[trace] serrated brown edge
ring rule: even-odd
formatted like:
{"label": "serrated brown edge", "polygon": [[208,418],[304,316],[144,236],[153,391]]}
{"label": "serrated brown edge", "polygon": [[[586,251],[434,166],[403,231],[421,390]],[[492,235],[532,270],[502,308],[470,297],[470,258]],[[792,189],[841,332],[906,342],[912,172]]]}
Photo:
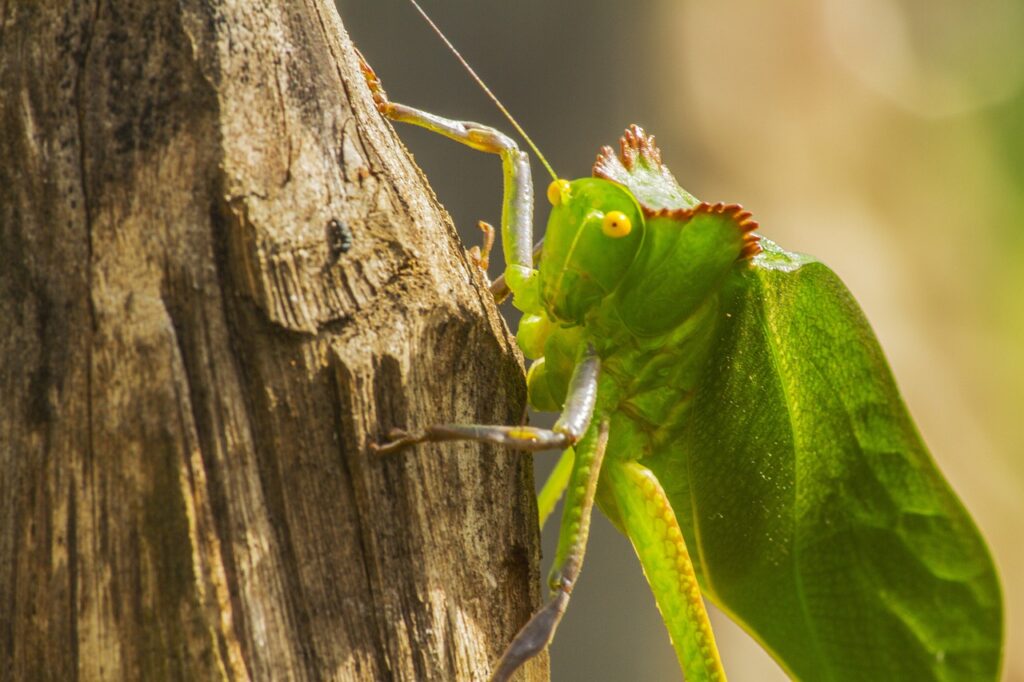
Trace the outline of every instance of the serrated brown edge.
{"label": "serrated brown edge", "polygon": [[752,212],[745,210],[741,204],[719,202],[712,204],[702,202],[695,206],[684,209],[661,209],[653,210],[641,207],[646,218],[666,217],[682,221],[688,220],[699,214],[716,214],[732,219],[743,233],[743,246],[738,258],[745,259],[752,258],[762,251],[759,243],[760,237],[752,232],[759,227],[758,222],[752,218]]}

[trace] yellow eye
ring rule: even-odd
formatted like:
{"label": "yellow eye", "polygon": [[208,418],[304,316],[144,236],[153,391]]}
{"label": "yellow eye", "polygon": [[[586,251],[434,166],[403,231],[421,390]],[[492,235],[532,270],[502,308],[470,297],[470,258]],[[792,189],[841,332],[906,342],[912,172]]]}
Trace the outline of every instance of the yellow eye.
{"label": "yellow eye", "polygon": [[622,211],[611,211],[604,216],[602,223],[602,229],[605,235],[614,238],[619,238],[627,236],[631,231],[632,226],[629,218]]}
{"label": "yellow eye", "polygon": [[554,206],[560,205],[563,201],[569,197],[570,184],[569,181],[562,179],[557,179],[550,184],[547,190],[547,197],[550,203]]}

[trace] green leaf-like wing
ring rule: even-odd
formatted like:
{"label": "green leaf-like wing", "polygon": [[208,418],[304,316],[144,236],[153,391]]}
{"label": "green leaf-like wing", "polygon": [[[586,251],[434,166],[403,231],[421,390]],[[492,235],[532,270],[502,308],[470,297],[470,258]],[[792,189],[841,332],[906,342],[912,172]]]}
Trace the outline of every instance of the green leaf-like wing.
{"label": "green leaf-like wing", "polygon": [[694,394],[684,438],[670,451],[645,460],[662,482],[683,527],[705,593],[750,631],[794,677],[806,680],[994,680],[999,672],[1002,632],[1001,594],[993,565],[976,527],[934,464],[902,402],[879,345],[852,296],[831,270],[810,258],[789,254],[762,238],[763,253],[738,267],[722,290],[714,354]]}

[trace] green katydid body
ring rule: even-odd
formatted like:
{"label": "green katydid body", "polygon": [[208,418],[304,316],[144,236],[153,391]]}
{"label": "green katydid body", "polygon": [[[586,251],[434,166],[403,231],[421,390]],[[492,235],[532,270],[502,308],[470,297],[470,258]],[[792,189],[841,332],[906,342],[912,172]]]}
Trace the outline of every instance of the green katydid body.
{"label": "green katydid body", "polygon": [[594,502],[630,538],[644,569],[688,682],[723,680],[724,673],[701,597],[704,593],[750,632],[793,677],[810,680],[994,680],[999,674],[1003,613],[997,576],[981,536],[929,456],[901,399],[878,343],[853,298],[833,272],[810,257],[791,254],[751,232],[757,226],[739,205],[703,204],[680,188],[661,160],[653,139],[635,125],[625,132],[619,154],[603,147],[591,178],[553,181],[547,195],[553,205],[537,269],[532,263],[532,189],[529,160],[509,137],[484,125],[448,119],[389,101],[371,67],[362,63],[367,83],[382,114],[435,131],[463,144],[501,157],[506,181],[501,233],[507,267],[494,295],[511,291],[524,315],[516,339],[533,362],[527,377],[530,403],[539,410],[563,412],[552,429],[500,425],[442,424],[411,432],[395,428],[378,453],[427,442],[470,439],[525,450],[566,449],[538,499],[542,523],[564,489],[567,495],[550,582],[553,597],[521,629],[495,667],[492,680],[508,681],[518,667],[547,646],[567,605],[583,560]]}
{"label": "green katydid body", "polygon": [[[689,681],[721,676],[695,589],[689,586],[671,524],[649,521],[671,511],[682,529],[702,591],[752,633],[791,675],[801,679],[986,680],[998,676],[1002,609],[995,571],[979,533],[931,460],[902,402],[877,342],[850,293],[830,270],[811,258],[788,253],[749,232],[756,226],[739,206],[701,204],[678,186],[661,161],[653,140],[635,126],[626,132],[618,157],[607,147],[599,154],[594,176],[557,186],[537,276],[515,294],[526,314],[517,335],[525,354],[535,360],[528,377],[530,402],[538,410],[557,411],[563,407],[575,364],[589,346],[601,360],[601,372],[591,432],[606,419],[609,439],[596,494],[599,506],[634,542]],[[672,510],[661,510],[633,494],[638,486],[661,484]],[[623,213],[633,230],[611,237],[601,227],[612,211]],[[556,566],[569,550],[572,523],[564,523]],[[572,509],[581,474],[572,472],[567,507]]]}

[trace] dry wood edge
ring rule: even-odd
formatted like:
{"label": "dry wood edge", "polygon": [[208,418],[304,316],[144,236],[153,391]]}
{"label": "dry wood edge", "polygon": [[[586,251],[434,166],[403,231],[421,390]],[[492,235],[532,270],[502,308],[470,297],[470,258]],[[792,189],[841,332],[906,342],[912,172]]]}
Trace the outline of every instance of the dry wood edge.
{"label": "dry wood edge", "polygon": [[[0,677],[7,679],[481,679],[538,602],[536,516],[529,459],[471,445],[438,445],[379,461],[365,447],[387,428],[451,419],[509,423],[519,418],[525,397],[521,360],[428,186],[370,100],[336,9],[327,3],[126,0],[118,3],[0,2],[0,565]],[[548,679],[543,658],[522,671],[522,680]]]}

